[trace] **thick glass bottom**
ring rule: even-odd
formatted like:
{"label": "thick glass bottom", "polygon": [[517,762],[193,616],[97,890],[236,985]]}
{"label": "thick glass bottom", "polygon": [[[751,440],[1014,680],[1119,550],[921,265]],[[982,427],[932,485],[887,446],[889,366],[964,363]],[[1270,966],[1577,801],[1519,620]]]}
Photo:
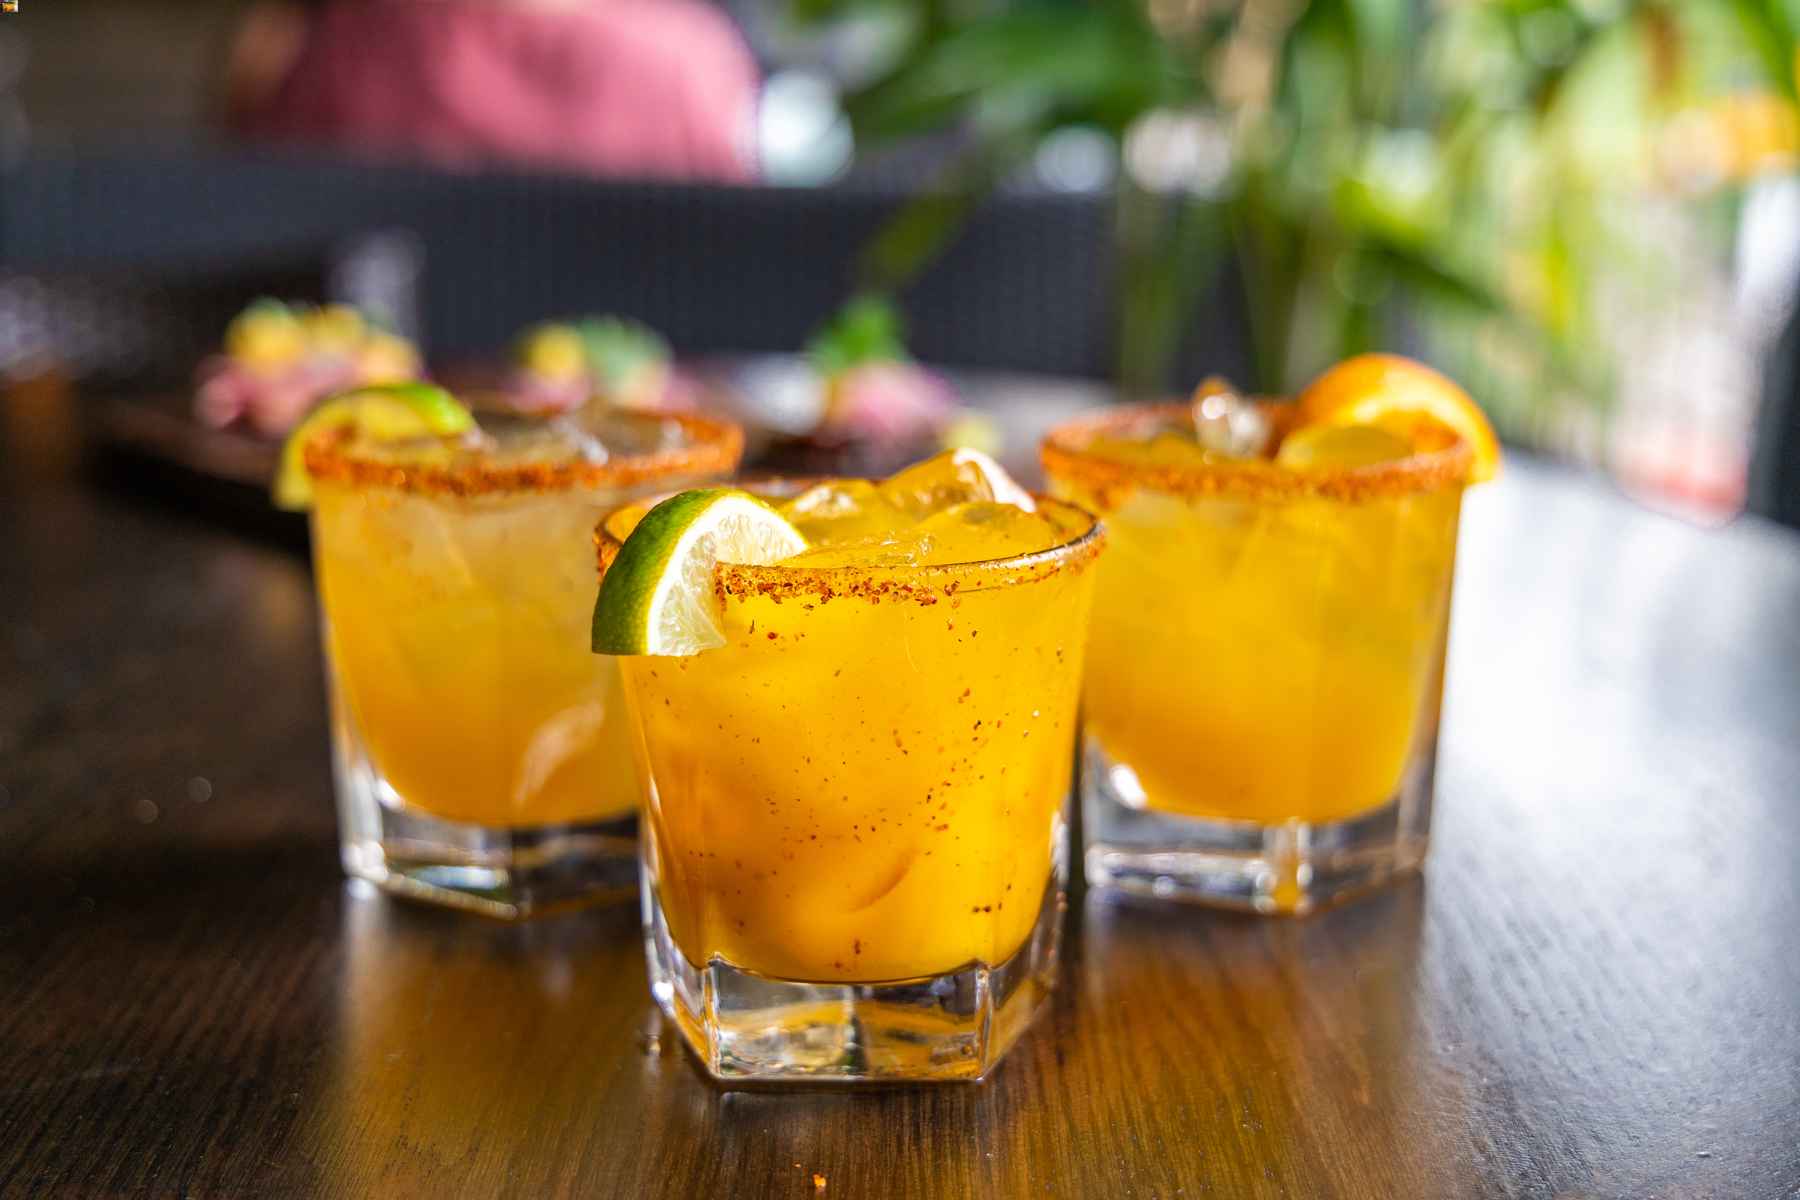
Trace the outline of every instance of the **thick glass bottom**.
{"label": "thick glass bottom", "polygon": [[502,919],[518,919],[578,905],[629,898],[637,885],[636,814],[596,822],[515,828],[489,827],[435,818],[409,807],[366,761],[346,761],[340,756],[337,773],[341,858],[346,872],[399,896],[451,906]]}
{"label": "thick glass bottom", "polygon": [[1314,823],[1295,820],[1272,824],[1191,816],[1147,809],[1145,795],[1130,767],[1114,762],[1091,736],[1086,742],[1082,780],[1086,880],[1089,886],[1152,897],[1262,913],[1301,914],[1347,899],[1420,867],[1427,850],[1433,790],[1435,742],[1416,753],[1399,789],[1389,801],[1369,811],[1341,820]]}
{"label": "thick glass bottom", "polygon": [[1065,898],[1061,863],[1045,891],[1037,920],[1021,948],[1001,964],[973,962],[941,975],[876,983],[814,983],[767,978],[715,959],[702,969],[692,965],[676,946],[664,918],[649,862],[642,873],[646,945],[653,996],[700,1062],[715,1079],[732,1086],[778,1083],[843,1084],[981,1080],[1025,1030],[1054,983]]}

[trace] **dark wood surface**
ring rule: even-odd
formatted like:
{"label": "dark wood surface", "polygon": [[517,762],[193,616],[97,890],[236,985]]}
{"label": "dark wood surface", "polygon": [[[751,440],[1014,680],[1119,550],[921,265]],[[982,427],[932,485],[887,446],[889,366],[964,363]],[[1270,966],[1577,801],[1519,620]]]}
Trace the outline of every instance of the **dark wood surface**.
{"label": "dark wood surface", "polygon": [[1270,921],[1073,898],[1063,983],[1051,1008],[991,1081],[981,1086],[847,1093],[724,1093],[704,1083],[648,1003],[634,912],[622,906],[511,927],[392,902],[347,884],[337,870],[314,603],[305,559],[43,466],[67,461],[52,416],[8,410],[0,475],[0,1196],[335,1196],[1792,1197],[1800,1195],[1800,538],[1751,521],[1709,533],[1639,510],[1597,482],[1526,461],[1469,500],[1459,578],[1435,843],[1425,879],[1305,921]]}

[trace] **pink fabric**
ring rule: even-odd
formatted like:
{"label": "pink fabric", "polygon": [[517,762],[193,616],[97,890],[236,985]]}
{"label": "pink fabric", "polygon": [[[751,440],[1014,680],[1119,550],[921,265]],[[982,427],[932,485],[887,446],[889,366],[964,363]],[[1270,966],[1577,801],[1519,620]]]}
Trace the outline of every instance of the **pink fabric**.
{"label": "pink fabric", "polygon": [[754,176],[750,139],[759,80],[753,59],[729,18],[702,0],[589,0],[586,4],[498,3],[494,0],[337,0],[319,11],[296,65],[263,112],[248,114],[243,127],[253,136],[336,144],[367,151],[420,155],[444,164],[469,165],[501,161],[616,175],[742,181]]}

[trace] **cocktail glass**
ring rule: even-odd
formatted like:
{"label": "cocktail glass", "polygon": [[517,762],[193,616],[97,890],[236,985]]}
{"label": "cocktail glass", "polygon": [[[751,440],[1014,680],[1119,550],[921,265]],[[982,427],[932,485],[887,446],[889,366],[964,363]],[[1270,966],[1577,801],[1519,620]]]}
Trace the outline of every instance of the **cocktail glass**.
{"label": "cocktail glass", "polygon": [[611,413],[550,421],[482,420],[489,436],[473,445],[434,439],[379,445],[343,428],[326,431],[305,445],[305,463],[317,496],[311,523],[330,687],[342,861],[347,872],[393,892],[510,918],[561,905],[628,893],[635,885],[635,769],[615,664],[588,653],[594,523],[607,511],[648,491],[729,474],[743,444],[737,427],[701,417]]}
{"label": "cocktail glass", "polygon": [[[967,1080],[982,1077],[1016,1040],[1053,981],[1065,882],[1065,814],[1071,781],[1082,647],[1101,533],[1091,515],[1049,498],[1037,506],[1055,532],[1047,550],[950,565],[714,566],[726,646],[689,657],[619,658],[644,768],[643,904],[653,994],[708,1071],[723,1080]],[[600,539],[603,571],[642,511],[624,510],[606,521]]]}
{"label": "cocktail glass", "polygon": [[[1177,440],[1195,427],[1186,405],[1122,407],[1078,418],[1053,430],[1041,450],[1053,492],[1101,514],[1113,546],[1099,570],[1084,689],[1084,864],[1090,885],[1269,912],[1303,912],[1417,867],[1426,853],[1458,522],[1471,451],[1452,437],[1384,463],[1295,470],[1264,458],[1200,460]],[[1296,422],[1292,405],[1267,404],[1255,410],[1280,434]]]}

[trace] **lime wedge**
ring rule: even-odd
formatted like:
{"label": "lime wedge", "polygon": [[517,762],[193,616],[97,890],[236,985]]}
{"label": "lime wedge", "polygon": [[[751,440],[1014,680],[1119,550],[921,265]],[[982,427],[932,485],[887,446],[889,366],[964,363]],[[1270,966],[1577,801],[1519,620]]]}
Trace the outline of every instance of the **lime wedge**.
{"label": "lime wedge", "polygon": [[657,505],[638,522],[603,578],[593,616],[592,645],[593,652],[614,655],[688,656],[726,644],[711,575],[717,561],[761,565],[780,561],[807,549],[806,539],[773,508],[742,490],[704,489],[683,492]]}
{"label": "lime wedge", "polygon": [[272,494],[278,508],[297,512],[311,508],[314,491],[304,463],[305,446],[320,433],[333,427],[356,426],[378,440],[396,440],[429,436],[450,437],[475,428],[473,415],[444,389],[425,383],[398,383],[360,388],[324,401],[290,434],[285,444]]}

